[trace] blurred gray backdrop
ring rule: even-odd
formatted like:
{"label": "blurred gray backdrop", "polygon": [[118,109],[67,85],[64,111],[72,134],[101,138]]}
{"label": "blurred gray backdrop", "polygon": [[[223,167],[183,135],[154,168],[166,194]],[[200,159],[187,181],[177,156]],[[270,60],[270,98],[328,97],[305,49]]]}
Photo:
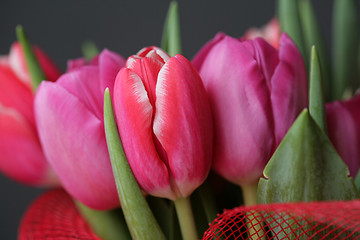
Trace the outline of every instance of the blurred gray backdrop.
{"label": "blurred gray backdrop", "polygon": [[[100,1],[92,0],[66,0],[58,1],[34,0],[30,1],[22,0],[0,0],[0,55],[8,54],[10,44],[16,40],[14,29],[17,24],[22,24],[27,32],[32,42],[38,45],[52,57],[62,70],[66,71],[66,60],[82,56],[81,45],[85,40],[93,40],[100,49],[107,48],[122,54],[125,58],[135,53],[144,46],[159,45],[164,21],[169,3],[169,1],[151,1],[141,0],[125,1],[119,0],[115,1],[105,0]],[[263,25],[275,15],[275,0],[254,0],[250,1],[228,0],[221,1],[215,0],[179,1],[179,2],[181,14],[183,49],[183,53],[187,58],[191,59],[204,43],[211,39],[217,32],[222,31],[235,37],[240,37],[248,27]],[[18,226],[22,215],[32,200],[41,194],[45,189],[34,188],[21,185],[0,174],[0,239],[16,239]],[[325,0],[318,0],[313,2],[322,30],[330,46],[332,5],[333,1]]]}

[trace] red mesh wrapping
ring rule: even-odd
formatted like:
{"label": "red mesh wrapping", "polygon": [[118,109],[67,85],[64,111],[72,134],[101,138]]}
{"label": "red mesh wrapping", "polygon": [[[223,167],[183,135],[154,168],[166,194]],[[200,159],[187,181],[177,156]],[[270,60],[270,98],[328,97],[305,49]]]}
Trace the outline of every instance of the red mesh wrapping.
{"label": "red mesh wrapping", "polygon": [[30,240],[57,239],[62,240],[66,239],[97,240],[102,240],[95,235],[80,215],[75,206],[70,196],[63,190],[58,189],[50,191],[41,196],[33,202],[25,214],[20,225],[18,239],[21,240]]}
{"label": "red mesh wrapping", "polygon": [[347,202],[323,202],[303,203],[258,205],[250,207],[240,207],[230,210],[226,210],[214,220],[210,227],[204,234],[203,239],[279,239],[360,239],[360,201],[349,201]]}

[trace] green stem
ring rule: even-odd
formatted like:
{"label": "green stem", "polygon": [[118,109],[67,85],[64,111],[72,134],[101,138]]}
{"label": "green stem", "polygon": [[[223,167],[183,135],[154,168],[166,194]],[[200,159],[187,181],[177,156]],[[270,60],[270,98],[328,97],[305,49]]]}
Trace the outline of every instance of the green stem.
{"label": "green stem", "polygon": [[120,239],[123,240],[130,240],[131,237],[122,213],[120,209],[113,210],[109,211],[100,211],[92,209],[88,207],[77,201],[74,202],[78,210],[83,217],[92,229],[101,239],[106,240]]}
{"label": "green stem", "polygon": [[257,188],[258,182],[255,183],[250,184],[246,185],[243,185],[241,186],[243,194],[244,202],[245,206],[257,205]]}
{"label": "green stem", "polygon": [[194,240],[198,239],[198,237],[195,223],[193,214],[189,197],[185,198],[179,198],[174,201],[174,202],[178,217],[183,238],[185,240]]}
{"label": "green stem", "polygon": [[[266,235],[263,229],[262,228],[262,223],[261,216],[257,213],[253,211],[252,211],[246,214],[249,222],[246,225],[248,229],[248,233],[251,239],[257,239],[264,240],[266,239]],[[249,206],[256,205],[257,203],[257,187],[258,183],[257,181],[254,183],[250,184],[241,186],[243,193],[244,202],[245,206]]]}

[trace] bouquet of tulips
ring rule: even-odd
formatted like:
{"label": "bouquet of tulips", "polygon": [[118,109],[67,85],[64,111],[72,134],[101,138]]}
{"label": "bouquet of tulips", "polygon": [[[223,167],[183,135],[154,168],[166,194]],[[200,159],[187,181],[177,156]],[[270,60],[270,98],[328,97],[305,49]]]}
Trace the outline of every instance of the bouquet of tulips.
{"label": "bouquet of tulips", "polygon": [[[146,47],[127,58],[107,49],[100,51],[91,42],[86,45],[83,58],[69,60],[67,69],[64,74],[41,49],[31,43],[20,25],[16,29],[18,41],[11,46],[9,55],[0,58],[0,82],[3,90],[0,99],[0,170],[9,177],[23,183],[36,186],[48,186],[56,188],[35,201],[24,216],[19,232],[19,239],[177,239],[299,239],[316,238],[329,239],[334,234],[334,239],[359,237],[359,220],[344,225],[339,219],[357,213],[352,219],[360,216],[359,190],[360,182],[360,96],[355,94],[360,85],[359,36],[355,0],[334,0],[334,31],[333,62],[329,58],[310,0],[277,0],[278,15],[261,29],[249,29],[243,36],[236,38],[220,33],[204,45],[191,60],[181,55],[180,21],[177,2],[171,2],[165,22],[161,47],[154,46]],[[343,212],[335,217],[325,214],[330,209]],[[222,210],[241,206],[220,216]],[[330,221],[331,227],[324,227]]]}

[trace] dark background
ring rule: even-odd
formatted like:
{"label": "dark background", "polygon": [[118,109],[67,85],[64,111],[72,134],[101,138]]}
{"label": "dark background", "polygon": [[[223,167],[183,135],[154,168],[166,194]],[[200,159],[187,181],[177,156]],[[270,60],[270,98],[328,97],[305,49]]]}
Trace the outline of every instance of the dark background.
{"label": "dark background", "polygon": [[[8,54],[10,44],[16,40],[14,29],[17,24],[23,25],[33,43],[37,44],[50,55],[61,68],[65,70],[67,59],[81,57],[81,44],[86,40],[93,40],[100,49],[105,48],[115,51],[127,57],[145,46],[160,44],[162,29],[168,6],[169,1],[150,1],[142,0],[125,1],[66,0],[58,1],[34,0],[10,1],[0,0],[0,55]],[[180,6],[182,29],[183,53],[187,58],[191,59],[204,43],[212,38],[219,30],[235,37],[241,36],[245,30],[252,26],[261,26],[271,19],[275,13],[275,0],[254,0],[250,1],[228,0],[199,0],[195,1],[179,1]],[[39,195],[44,189],[27,187],[16,183],[0,174],[0,239],[16,239],[17,229],[22,215],[31,201]],[[319,22],[329,46],[330,46],[332,5],[333,1],[325,0],[313,1]]]}

